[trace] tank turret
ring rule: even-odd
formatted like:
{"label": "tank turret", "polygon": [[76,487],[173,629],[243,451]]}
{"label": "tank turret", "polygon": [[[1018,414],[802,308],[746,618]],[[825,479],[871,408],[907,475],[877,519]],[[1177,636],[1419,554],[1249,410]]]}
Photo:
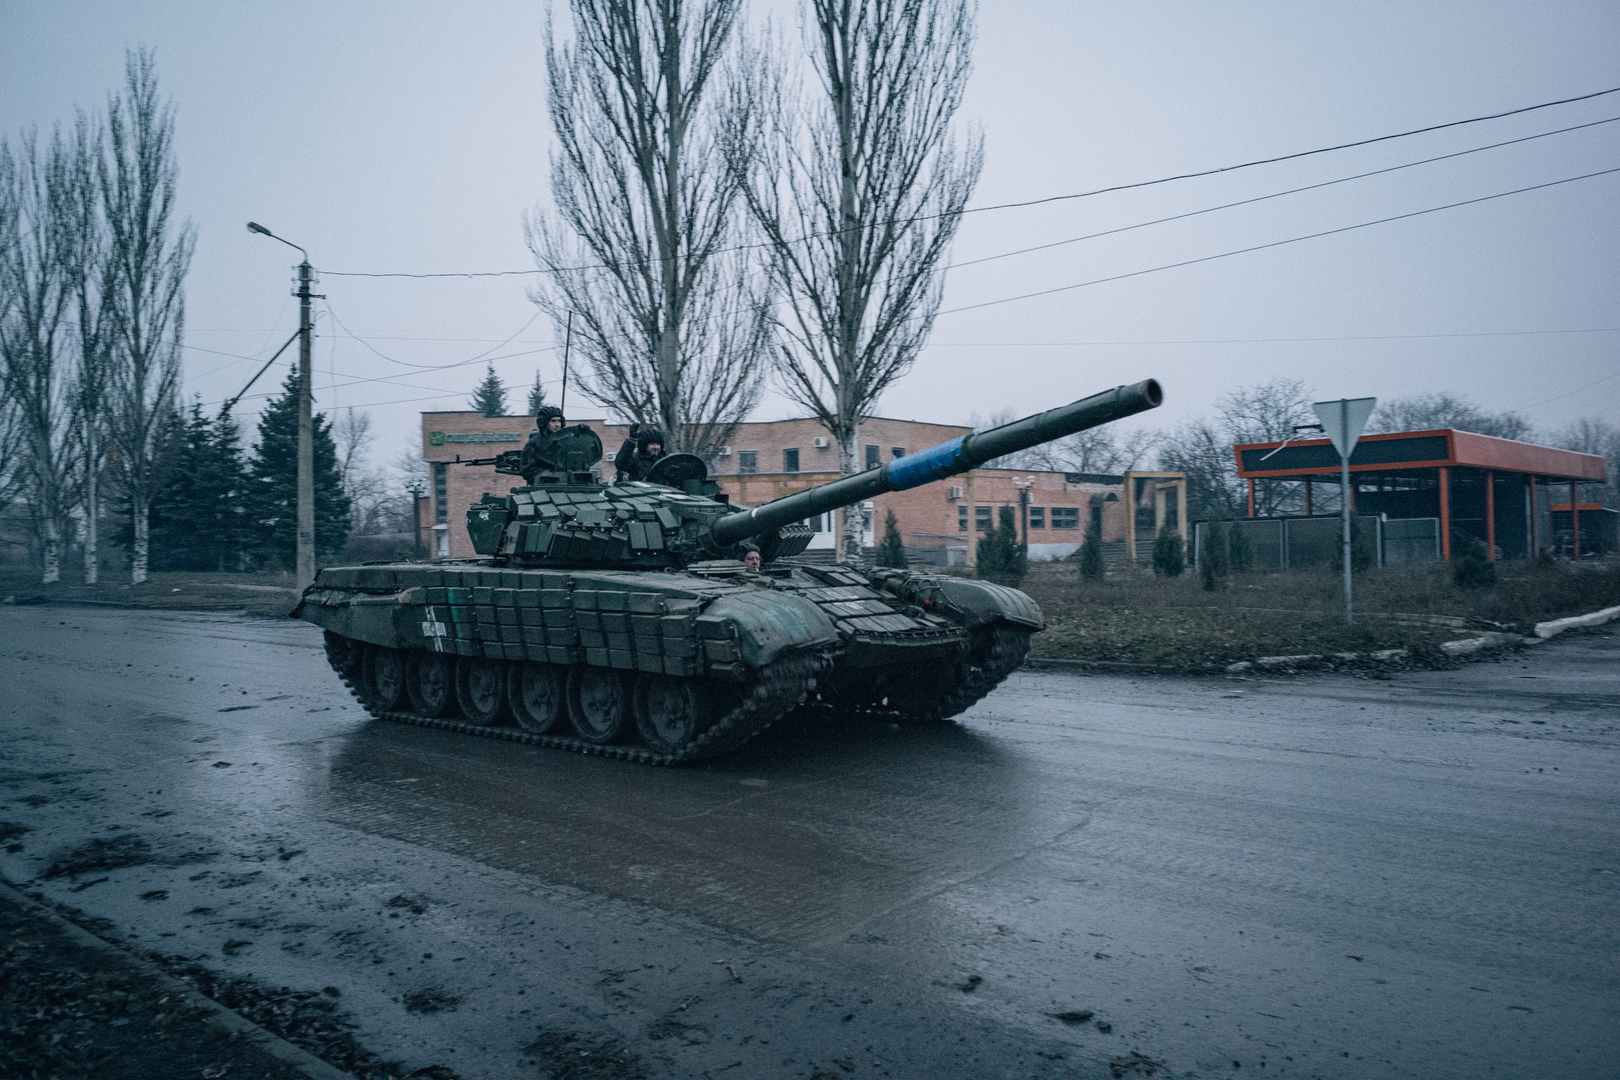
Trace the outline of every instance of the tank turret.
{"label": "tank turret", "polygon": [[[728,753],[783,716],[874,715],[893,721],[939,721],[967,710],[1021,665],[1045,619],[1033,599],[1013,588],[944,574],[817,564],[799,558],[811,535],[802,520],[879,495],[942,479],[1001,456],[1154,407],[1162,401],[1158,384],[1150,379],[934,447],[755,508],[732,506],[697,457],[676,454],[660,460],[644,482],[600,484],[591,470],[602,458],[601,439],[584,425],[566,429],[529,448],[474,462],[532,480],[506,495],[485,495],[468,513],[469,532],[482,559],[323,568],[292,614],[323,627],[329,662],[372,717],[662,765],[692,762]],[[736,558],[751,539],[765,560],[762,570]]]}
{"label": "tank turret", "polygon": [[[700,561],[736,557],[738,544],[752,538],[766,561],[801,554],[812,537],[803,520],[889,492],[908,489],[969,470],[987,461],[1156,407],[1163,399],[1158,383],[1147,379],[1005,425],[964,436],[855,475],[797,493],[756,508],[735,508],[708,477],[705,464],[696,456],[676,454],[662,459],[645,481],[602,485],[590,482],[588,469],[601,459],[601,441],[587,429],[570,429],[547,444],[553,468],[536,476],[536,483],[502,496],[488,495],[468,510],[467,525],[476,552],[512,566],[678,568]],[[484,459],[466,464],[496,463],[498,472],[516,473],[514,453],[509,459]]]}

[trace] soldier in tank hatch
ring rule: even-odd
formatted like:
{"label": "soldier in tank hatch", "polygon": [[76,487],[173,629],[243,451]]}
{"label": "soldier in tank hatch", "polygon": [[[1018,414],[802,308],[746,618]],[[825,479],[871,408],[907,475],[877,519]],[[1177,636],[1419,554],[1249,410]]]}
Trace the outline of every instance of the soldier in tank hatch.
{"label": "soldier in tank hatch", "polygon": [[551,405],[541,405],[537,417],[537,431],[530,436],[521,453],[520,472],[526,483],[533,484],[535,476],[544,469],[549,460],[546,456],[545,449],[548,443],[561,432],[565,424],[565,419],[561,409]]}
{"label": "soldier in tank hatch", "polygon": [[617,472],[616,479],[620,481],[636,481],[643,480],[656,462],[665,455],[664,439],[660,430],[652,426],[633,425],[615,460]]}

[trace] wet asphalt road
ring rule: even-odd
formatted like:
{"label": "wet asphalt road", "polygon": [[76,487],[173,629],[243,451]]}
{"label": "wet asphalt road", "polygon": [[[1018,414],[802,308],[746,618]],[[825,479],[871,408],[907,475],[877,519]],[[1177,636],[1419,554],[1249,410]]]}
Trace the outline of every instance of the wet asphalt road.
{"label": "wet asphalt road", "polygon": [[468,1078],[542,1075],[540,1035],[637,1058],[648,1076],[1104,1077],[1134,1054],[1160,1064],[1158,1076],[1615,1077],[1620,1061],[1620,637],[1600,633],[1549,643],[1507,662],[1377,681],[1347,677],[1191,680],[1020,673],[955,724],[921,728],[777,726],[739,754],[703,768],[660,770],[367,720],[325,664],[318,630],[297,622],[75,608],[0,608],[0,820],[27,827],[0,856],[0,876],[104,920],[103,935],[277,986],[337,989],[365,1044],[415,1067],[444,1063]]}

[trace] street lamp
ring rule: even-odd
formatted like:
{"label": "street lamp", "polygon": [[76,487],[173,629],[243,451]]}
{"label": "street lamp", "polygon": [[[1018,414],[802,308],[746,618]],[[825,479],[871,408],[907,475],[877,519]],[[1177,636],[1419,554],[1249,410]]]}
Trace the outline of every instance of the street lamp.
{"label": "street lamp", "polygon": [[1031,476],[1026,480],[1021,480],[1014,478],[1012,482],[1017,490],[1024,545],[1028,546],[1028,508],[1032,501],[1031,489],[1036,481],[1035,476]]}
{"label": "street lamp", "polygon": [[300,344],[298,422],[296,583],[300,593],[313,583],[315,575],[314,529],[312,398],[311,346],[312,340],[311,301],[312,269],[305,249],[280,237],[256,222],[247,222],[247,229],[252,233],[264,235],[295,248],[304,256],[299,268],[298,291],[294,294],[300,298]]}

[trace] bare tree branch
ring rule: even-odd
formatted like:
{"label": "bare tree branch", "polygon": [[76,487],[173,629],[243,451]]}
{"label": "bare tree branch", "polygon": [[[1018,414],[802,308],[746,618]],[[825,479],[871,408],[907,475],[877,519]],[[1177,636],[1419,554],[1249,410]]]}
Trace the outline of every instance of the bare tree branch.
{"label": "bare tree branch", "polygon": [[183,284],[195,243],[195,231],[188,222],[173,230],[178,168],[174,153],[173,105],[159,100],[152,53],[144,50],[127,54],[124,94],[109,96],[106,153],[99,158],[98,177],[108,235],[108,251],[103,289],[111,332],[112,363],[110,429],[119,481],[131,509],[134,541],[131,562],[132,582],[144,581],[147,573],[149,508],[166,472],[165,418],[176,414],[184,313]]}
{"label": "bare tree branch", "polygon": [[592,374],[582,381],[587,394],[638,423],[656,423],[666,431],[666,447],[710,457],[759,401],[769,329],[765,290],[751,275],[746,253],[736,250],[744,227],[737,212],[738,182],[719,153],[720,111],[725,99],[714,84],[733,36],[741,0],[570,0],[573,39],[561,42],[549,24],[546,55],[550,119],[559,144],[551,163],[552,212],[534,212],[525,219],[526,238],[539,266],[550,272],[531,295],[560,331],[573,311],[575,345]]}
{"label": "bare tree branch", "polygon": [[48,148],[41,150],[36,131],[23,135],[16,152],[0,140],[0,297],[0,362],[3,366],[5,394],[20,424],[24,453],[19,474],[30,504],[43,558],[43,583],[59,581],[62,546],[71,526],[68,488],[72,466],[71,433],[71,368],[66,351],[73,297],[70,276],[72,233],[69,152],[59,131]]}
{"label": "bare tree branch", "polygon": [[[944,287],[939,269],[983,164],[982,139],[975,135],[959,148],[950,129],[971,68],[972,10],[966,0],[809,0],[802,23],[816,85],[807,93],[797,80],[777,77],[764,61],[753,68],[744,108],[735,110],[727,153],[745,184],[747,203],[772,249],[772,278],[787,307],[777,319],[777,371],[785,393],[821,422],[839,447],[840,473],[847,476],[862,468],[857,455],[859,423],[887,387],[911,367],[929,335]],[[840,558],[859,557],[860,516],[845,514]]]}

